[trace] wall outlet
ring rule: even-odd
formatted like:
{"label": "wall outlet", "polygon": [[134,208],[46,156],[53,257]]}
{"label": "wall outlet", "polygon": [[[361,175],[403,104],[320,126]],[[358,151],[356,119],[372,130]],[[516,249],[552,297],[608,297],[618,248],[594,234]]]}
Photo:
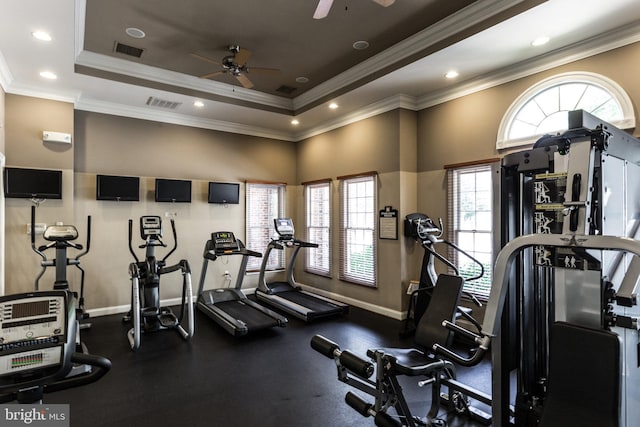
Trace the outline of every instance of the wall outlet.
{"label": "wall outlet", "polygon": [[[46,229],[47,225],[46,223],[35,223],[35,234],[38,235],[42,235]],[[26,234],[29,235],[31,234],[31,223],[27,223],[26,226]]]}
{"label": "wall outlet", "polygon": [[168,218],[176,218],[177,216],[177,212],[165,212],[165,217]]}

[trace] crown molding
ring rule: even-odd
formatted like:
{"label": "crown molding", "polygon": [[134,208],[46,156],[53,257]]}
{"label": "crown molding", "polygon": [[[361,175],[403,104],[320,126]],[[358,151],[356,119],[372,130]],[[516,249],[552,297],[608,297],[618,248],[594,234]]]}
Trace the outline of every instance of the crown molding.
{"label": "crown molding", "polygon": [[295,134],[293,140],[297,142],[359,121],[390,111],[401,108],[416,111],[416,98],[412,96],[404,94],[399,94],[371,104],[351,113],[303,132]]}
{"label": "crown molding", "polygon": [[204,79],[146,65],[127,60],[112,57],[83,50],[76,56],[75,65],[126,77],[130,77],[144,81],[155,82],[175,88],[182,88],[204,93],[208,93],[232,100],[236,100],[253,104],[273,107],[288,111],[292,111],[292,101],[287,98],[270,95],[265,93],[211,80]]}
{"label": "crown molding", "polygon": [[640,28],[637,21],[602,35],[596,36],[569,46],[505,68],[496,72],[489,73],[456,86],[452,88],[419,97],[416,105],[418,109],[424,109],[487,89],[574,62],[640,41]]}
{"label": "crown molding", "polygon": [[510,1],[506,0],[482,0],[476,2],[421,31],[394,45],[380,53],[356,65],[343,73],[320,84],[300,95],[293,100],[293,107],[296,112],[304,107],[362,79],[380,70],[390,67],[406,58],[415,55],[438,42],[442,41],[507,9],[515,6],[525,0]]}
{"label": "crown molding", "polygon": [[36,86],[12,83],[5,91],[7,93],[18,95],[38,98],[70,103],[74,104],[81,94],[76,91],[67,91],[43,90],[43,87],[36,85]]}
{"label": "crown molding", "polygon": [[147,108],[130,106],[115,103],[93,100],[81,99],[75,104],[75,109],[79,110],[138,119],[167,123],[211,130],[226,132],[293,142],[294,140],[290,133],[280,132],[271,129],[218,120],[203,118],[163,111],[151,111]]}
{"label": "crown molding", "polygon": [[14,79],[12,74],[1,51],[0,52],[0,85],[5,92],[7,92],[9,87],[11,83]]}

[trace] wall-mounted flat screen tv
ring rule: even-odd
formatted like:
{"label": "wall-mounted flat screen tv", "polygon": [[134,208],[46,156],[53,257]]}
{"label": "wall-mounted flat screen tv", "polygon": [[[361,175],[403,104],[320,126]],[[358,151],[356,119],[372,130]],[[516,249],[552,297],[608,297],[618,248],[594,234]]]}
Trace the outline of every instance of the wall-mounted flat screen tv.
{"label": "wall-mounted flat screen tv", "polygon": [[208,203],[227,204],[239,204],[239,191],[240,183],[235,183],[209,182],[208,193]]}
{"label": "wall-mounted flat screen tv", "polygon": [[10,198],[62,199],[62,170],[51,170],[5,167],[4,184],[5,197]]}
{"label": "wall-mounted flat screen tv", "polygon": [[192,182],[189,180],[183,180],[163,179],[157,178],[155,182],[155,202],[176,202],[189,203],[191,202],[192,188]]}
{"label": "wall-mounted flat screen tv", "polygon": [[104,175],[97,175],[96,188],[96,199],[99,200],[122,201],[139,201],[139,193],[140,181],[139,177]]}

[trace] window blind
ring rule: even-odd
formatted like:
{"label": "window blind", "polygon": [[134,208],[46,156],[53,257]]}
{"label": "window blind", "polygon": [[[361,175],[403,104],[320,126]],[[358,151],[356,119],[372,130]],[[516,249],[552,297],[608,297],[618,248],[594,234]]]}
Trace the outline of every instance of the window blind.
{"label": "window blind", "polygon": [[340,279],[349,282],[370,286],[377,286],[377,210],[377,175],[372,174],[364,176],[342,177],[340,184],[341,203],[340,222]]}
{"label": "window blind", "polygon": [[318,244],[318,248],[308,248],[305,252],[306,256],[305,261],[305,270],[311,273],[331,277],[331,180],[304,184],[306,221],[306,237],[308,241]]}

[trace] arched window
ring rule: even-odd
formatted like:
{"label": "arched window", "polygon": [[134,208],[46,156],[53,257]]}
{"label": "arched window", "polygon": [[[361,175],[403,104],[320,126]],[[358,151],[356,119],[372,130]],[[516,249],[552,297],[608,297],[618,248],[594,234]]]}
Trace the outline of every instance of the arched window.
{"label": "arched window", "polygon": [[537,83],[518,97],[506,112],[500,125],[496,146],[500,149],[532,144],[543,134],[554,134],[566,130],[568,111],[582,109],[622,129],[635,128],[635,116],[630,98],[617,83],[601,75],[583,72],[574,72],[557,75]]}

